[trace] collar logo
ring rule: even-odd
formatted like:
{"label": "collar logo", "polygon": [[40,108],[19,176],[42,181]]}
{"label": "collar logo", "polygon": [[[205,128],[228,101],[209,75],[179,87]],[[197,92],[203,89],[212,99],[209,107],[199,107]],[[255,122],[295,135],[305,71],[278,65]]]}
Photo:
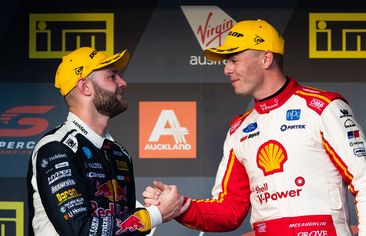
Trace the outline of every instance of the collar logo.
{"label": "collar logo", "polygon": [[283,166],[284,164],[287,160],[287,153],[285,149],[282,144],[277,141],[273,140],[269,140],[261,145],[258,150],[257,157],[257,166],[262,170],[264,175],[267,176],[275,173],[282,172],[283,172]]}

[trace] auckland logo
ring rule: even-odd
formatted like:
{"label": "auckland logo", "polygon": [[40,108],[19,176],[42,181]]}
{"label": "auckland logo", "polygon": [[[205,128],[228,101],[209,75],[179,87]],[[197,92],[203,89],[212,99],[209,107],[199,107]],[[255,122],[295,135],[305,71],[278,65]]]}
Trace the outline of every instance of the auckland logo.
{"label": "auckland logo", "polygon": [[[214,48],[222,45],[224,40],[232,27],[237,22],[227,15],[223,10],[216,6],[181,6],[182,10],[188,21],[196,38],[200,45],[202,50],[209,48]],[[220,61],[214,62],[207,59],[203,56],[191,56],[189,60],[191,65],[220,65],[223,63]]]}
{"label": "auckland logo", "polygon": [[[187,150],[192,149],[190,145],[186,143],[185,135],[189,134],[187,128],[181,126],[174,111],[175,110],[162,110],[153,130],[148,140],[150,142],[154,143],[158,142],[162,135],[169,135],[174,138],[175,144],[172,146],[168,144],[162,145],[157,145],[147,144],[144,149],[158,149],[165,150],[163,149],[172,150]],[[169,127],[170,128],[166,128],[166,126]]]}
{"label": "auckland logo", "polygon": [[145,158],[159,158],[163,157],[182,158],[196,158],[196,117],[195,119],[196,106],[195,102],[140,102],[140,157]]}

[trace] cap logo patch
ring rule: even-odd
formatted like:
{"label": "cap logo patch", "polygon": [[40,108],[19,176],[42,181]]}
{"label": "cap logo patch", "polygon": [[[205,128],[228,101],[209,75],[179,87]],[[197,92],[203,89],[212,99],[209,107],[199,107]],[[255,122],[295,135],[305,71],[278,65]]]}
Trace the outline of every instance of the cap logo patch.
{"label": "cap logo patch", "polygon": [[77,75],[81,75],[83,70],[83,66],[81,66],[74,69],[75,70],[75,74]]}
{"label": "cap logo patch", "polygon": [[90,59],[93,59],[94,57],[98,52],[98,50],[95,50],[89,55]]}
{"label": "cap logo patch", "polygon": [[243,34],[238,32],[230,31],[228,35],[230,35],[236,37],[243,37],[244,35]]}
{"label": "cap logo patch", "polygon": [[257,34],[255,38],[254,37],[254,42],[257,44],[263,43],[265,40],[259,36]]}

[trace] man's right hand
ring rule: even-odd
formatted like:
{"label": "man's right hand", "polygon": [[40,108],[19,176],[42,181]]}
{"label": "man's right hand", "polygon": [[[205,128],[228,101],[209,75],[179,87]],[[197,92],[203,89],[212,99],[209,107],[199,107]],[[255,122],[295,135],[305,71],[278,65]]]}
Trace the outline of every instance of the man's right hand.
{"label": "man's right hand", "polygon": [[177,217],[187,210],[190,204],[191,200],[189,197],[185,201],[183,196],[181,196],[176,185],[166,185],[159,181],[154,181],[154,186],[148,186],[143,193],[145,206],[153,205],[157,206],[162,216],[163,222],[166,222]]}

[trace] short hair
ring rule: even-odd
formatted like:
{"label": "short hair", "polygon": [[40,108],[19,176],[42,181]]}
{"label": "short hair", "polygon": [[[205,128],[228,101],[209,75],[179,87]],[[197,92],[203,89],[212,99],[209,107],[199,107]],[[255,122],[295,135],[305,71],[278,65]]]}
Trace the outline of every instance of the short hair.
{"label": "short hair", "polygon": [[[73,102],[76,98],[76,90],[75,88],[77,87],[75,87],[64,97],[67,107],[70,108],[73,104]],[[93,70],[85,79],[86,79],[90,80],[93,84],[94,86],[94,82],[93,79],[95,78],[95,74]]]}
{"label": "short hair", "polygon": [[283,68],[283,55],[282,55],[278,53],[273,53],[273,61],[275,61],[275,62],[282,72]]}

